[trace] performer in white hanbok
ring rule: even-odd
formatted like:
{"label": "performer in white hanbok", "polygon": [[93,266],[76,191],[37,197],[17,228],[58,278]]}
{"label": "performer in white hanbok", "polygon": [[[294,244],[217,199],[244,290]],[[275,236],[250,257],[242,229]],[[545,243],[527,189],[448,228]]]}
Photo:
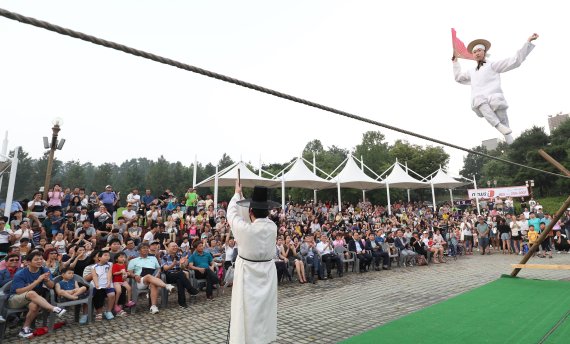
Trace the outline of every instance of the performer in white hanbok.
{"label": "performer in white hanbok", "polygon": [[280,203],[268,201],[268,188],[255,186],[252,198],[247,200],[242,200],[241,187],[237,180],[235,193],[228,206],[227,217],[233,234],[239,246],[237,259],[235,265],[231,305],[230,343],[246,343],[250,344],[259,343],[268,343],[277,340],[277,276],[275,264],[273,260],[276,250],[277,225],[268,218],[269,210],[280,207]]}
{"label": "performer in white hanbok", "polygon": [[455,52],[452,59],[455,78],[456,81],[462,84],[471,85],[472,89],[472,109],[479,117],[483,117],[504,136],[507,143],[509,144],[513,142],[512,131],[510,128],[506,110],[508,105],[503,95],[501,84],[500,73],[506,72],[520,66],[534,47],[533,41],[539,36],[535,33],[529,37],[527,41],[514,57],[496,61],[487,62],[486,58],[491,45],[489,41],[482,39],[474,40],[468,45],[467,50],[473,53],[474,58],[477,63],[477,67],[466,71],[462,71]]}

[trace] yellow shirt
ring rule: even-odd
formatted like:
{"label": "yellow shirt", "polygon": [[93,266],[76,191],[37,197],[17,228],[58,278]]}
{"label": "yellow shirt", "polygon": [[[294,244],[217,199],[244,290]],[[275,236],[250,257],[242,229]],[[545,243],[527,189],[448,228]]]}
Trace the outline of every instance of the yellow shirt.
{"label": "yellow shirt", "polygon": [[535,231],[529,231],[528,234],[529,244],[533,244],[537,241],[539,234]]}

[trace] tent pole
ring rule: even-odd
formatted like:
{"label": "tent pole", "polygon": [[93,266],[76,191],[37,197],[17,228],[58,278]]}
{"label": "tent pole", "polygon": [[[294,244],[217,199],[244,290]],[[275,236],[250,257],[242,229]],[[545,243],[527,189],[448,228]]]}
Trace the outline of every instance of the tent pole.
{"label": "tent pole", "polygon": [[387,195],[388,211],[388,215],[391,216],[392,212],[391,214],[391,209],[390,194],[389,183],[386,183],[387,191]]}
{"label": "tent pole", "polygon": [[451,206],[453,209],[453,201],[454,203],[453,194],[453,189],[449,189],[450,195]]}
{"label": "tent pole", "polygon": [[475,175],[473,175],[473,180],[475,191],[475,195],[477,211],[478,215],[480,215],[480,209],[478,193],[477,185]]}
{"label": "tent pole", "polygon": [[[407,195],[408,203],[410,203],[411,202],[410,197],[410,189],[407,189]],[[406,174],[408,174],[408,166],[407,161],[405,162]]]}
{"label": "tent pole", "polygon": [[[315,151],[313,151],[313,172],[316,176],[316,158]],[[313,202],[316,207],[317,204],[317,191],[315,188],[314,193]]]}
{"label": "tent pole", "polygon": [[217,214],[218,206],[218,185],[219,181],[218,170],[218,165],[216,165],[215,175],[214,194],[214,204],[215,214]]}
{"label": "tent pole", "polygon": [[341,196],[340,181],[337,180],[337,184],[338,200],[338,205],[339,213],[340,213],[342,209],[341,202]]}
{"label": "tent pole", "polygon": [[434,215],[436,214],[437,210],[436,202],[435,197],[434,187],[433,182],[431,182],[431,186],[432,196],[433,207]]}
{"label": "tent pole", "polygon": [[285,215],[285,186],[284,171],[282,171],[281,181],[282,191],[282,210],[284,213]]}
{"label": "tent pole", "polygon": [[195,158],[193,172],[193,189],[197,188],[196,187],[197,170],[197,155],[195,155]]}
{"label": "tent pole", "polygon": [[[364,205],[365,199],[366,190],[362,190],[362,201]],[[363,172],[365,171],[364,168],[363,156],[361,154],[361,168]]]}

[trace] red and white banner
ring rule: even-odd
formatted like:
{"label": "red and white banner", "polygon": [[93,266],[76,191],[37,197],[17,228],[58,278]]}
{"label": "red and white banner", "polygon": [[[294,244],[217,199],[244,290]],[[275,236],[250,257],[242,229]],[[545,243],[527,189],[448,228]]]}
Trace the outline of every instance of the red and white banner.
{"label": "red and white banner", "polygon": [[[511,197],[524,197],[529,196],[528,187],[524,186],[516,186],[493,188],[481,188],[477,189],[477,197],[481,199],[482,198],[488,199],[489,198],[494,198],[498,197],[502,198]],[[468,195],[469,199],[476,199],[476,189],[468,189]]]}

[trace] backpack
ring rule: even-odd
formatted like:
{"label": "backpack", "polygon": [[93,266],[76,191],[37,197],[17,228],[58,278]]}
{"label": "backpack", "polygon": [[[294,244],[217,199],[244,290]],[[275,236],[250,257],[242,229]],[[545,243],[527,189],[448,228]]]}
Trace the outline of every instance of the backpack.
{"label": "backpack", "polygon": [[417,265],[419,266],[423,266],[427,265],[427,261],[425,257],[426,256],[424,256],[420,254],[421,255],[417,255]]}

